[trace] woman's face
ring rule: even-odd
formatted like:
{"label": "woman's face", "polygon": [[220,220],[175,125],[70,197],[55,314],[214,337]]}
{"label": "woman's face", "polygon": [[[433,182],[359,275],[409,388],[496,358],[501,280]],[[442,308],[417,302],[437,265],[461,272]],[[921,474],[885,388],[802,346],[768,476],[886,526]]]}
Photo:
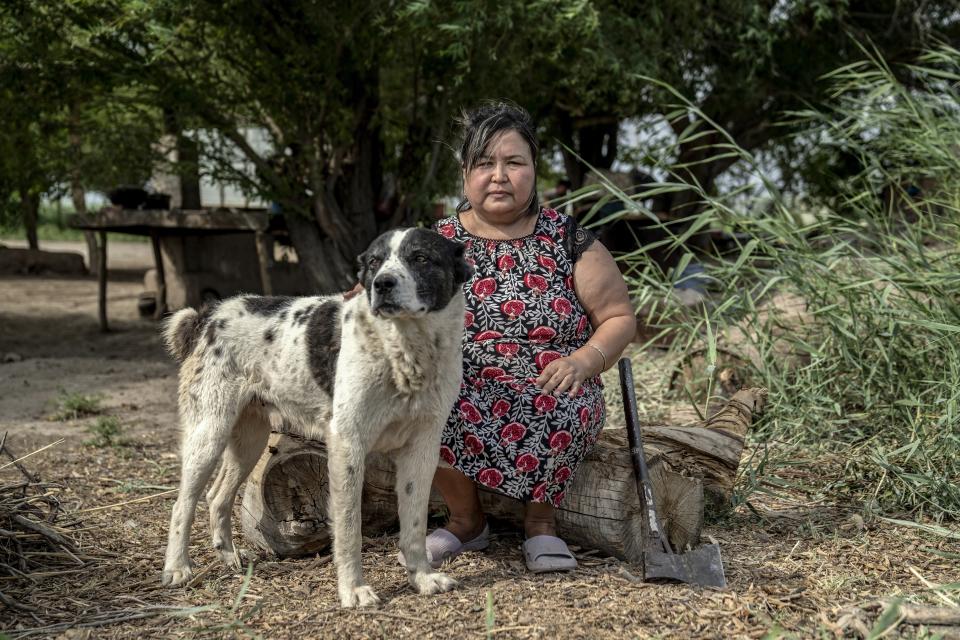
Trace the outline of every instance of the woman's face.
{"label": "woman's face", "polygon": [[530,201],[535,182],[535,169],[529,145],[516,130],[507,130],[495,137],[470,171],[464,173],[465,195],[473,210],[479,214],[506,220],[510,220],[525,213]]}

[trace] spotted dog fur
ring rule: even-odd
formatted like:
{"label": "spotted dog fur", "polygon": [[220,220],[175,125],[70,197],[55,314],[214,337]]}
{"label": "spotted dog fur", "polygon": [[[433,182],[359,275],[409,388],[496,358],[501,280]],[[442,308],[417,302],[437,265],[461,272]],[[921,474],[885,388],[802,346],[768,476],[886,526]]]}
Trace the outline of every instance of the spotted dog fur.
{"label": "spotted dog fur", "polygon": [[180,361],[179,408],[182,426],[180,491],[172,513],[162,582],[172,586],[187,583],[192,575],[188,554],[189,533],[199,497],[218,463],[223,461],[208,494],[212,543],[226,564],[239,567],[240,560],[231,540],[231,513],[237,491],[261,455],[267,441],[271,419],[282,418],[288,426],[309,437],[324,438],[328,448],[335,561],[342,606],[373,605],[380,600],[361,576],[360,506],[365,456],[371,451],[389,452],[395,460],[401,547],[407,562],[409,582],[422,594],[449,591],[457,583],[428,566],[424,545],[429,491],[438,456],[441,429],[456,398],[462,374],[463,283],[469,275],[462,246],[424,229],[403,229],[381,235],[358,260],[364,293],[344,302],[340,296],[302,297],[238,296],[199,312],[187,308],[171,316],[163,331],[170,352]]}

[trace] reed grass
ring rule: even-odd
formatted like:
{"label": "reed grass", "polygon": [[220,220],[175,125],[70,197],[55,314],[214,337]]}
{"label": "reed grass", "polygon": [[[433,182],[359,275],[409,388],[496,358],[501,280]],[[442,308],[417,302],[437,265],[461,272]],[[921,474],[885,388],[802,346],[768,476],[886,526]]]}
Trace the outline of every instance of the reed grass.
{"label": "reed grass", "polygon": [[[669,338],[677,358],[700,352],[697,368],[706,384],[687,388],[707,391],[695,401],[705,407],[725,357],[753,384],[770,389],[770,408],[753,435],[756,442],[775,443],[777,453],[755,457],[761,468],[746,464],[747,489],[759,487],[758,472],[770,480],[777,467],[830,454],[840,461],[830,473],[823,473],[817,492],[876,512],[953,520],[960,514],[960,51],[944,45],[925,54],[915,64],[893,69],[867,49],[865,61],[844,67],[827,76],[832,98],[825,108],[785,114],[793,124],[801,124],[817,153],[854,159],[855,172],[823,172],[819,177],[827,187],[801,198],[784,194],[751,153],[738,147],[732,137],[710,149],[714,157],[733,154],[751,179],[748,186],[718,195],[682,181],[675,148],[661,149],[662,168],[671,177],[655,187],[630,194],[605,181],[600,187],[605,197],[622,203],[621,215],[634,215],[665,232],[666,238],[620,257],[644,322],[657,333],[647,345]],[[658,192],[695,190],[701,204],[682,220],[658,221],[643,203]],[[679,303],[673,292],[693,262],[701,262],[708,291],[702,303],[690,307]],[[676,93],[675,117],[690,113],[702,127],[690,127],[676,143],[696,141],[712,123],[695,105]],[[712,229],[734,239],[734,251],[697,253],[687,248],[699,235]],[[654,248],[672,250],[675,260],[671,268],[662,268],[649,257]],[[584,218],[590,226],[610,222],[600,215],[601,200]]]}

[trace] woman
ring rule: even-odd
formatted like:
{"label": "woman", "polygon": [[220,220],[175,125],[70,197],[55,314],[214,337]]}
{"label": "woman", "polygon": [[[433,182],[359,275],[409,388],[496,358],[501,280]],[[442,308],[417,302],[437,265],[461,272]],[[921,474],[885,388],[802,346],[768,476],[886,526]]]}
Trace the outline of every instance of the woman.
{"label": "woman", "polygon": [[488,532],[477,490],[477,482],[526,503],[524,557],[531,572],[574,570],[577,562],[563,541],[556,537],[554,510],[603,426],[604,412],[600,373],[613,364],[635,333],[635,318],[624,281],[609,252],[571,218],[539,206],[536,191],[538,144],[528,114],[516,106],[491,102],[466,115],[460,155],[465,196],[455,216],[437,222],[439,233],[465,244],[476,274],[465,286],[467,302],[463,385],[442,437],[441,460],[434,482],[449,507],[450,522],[427,537],[427,551],[435,567],[463,551],[486,548]]}

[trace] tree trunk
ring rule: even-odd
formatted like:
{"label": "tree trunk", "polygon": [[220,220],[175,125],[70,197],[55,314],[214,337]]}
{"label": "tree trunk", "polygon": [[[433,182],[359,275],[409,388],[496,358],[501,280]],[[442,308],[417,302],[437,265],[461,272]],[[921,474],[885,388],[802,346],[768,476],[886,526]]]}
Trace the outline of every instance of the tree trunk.
{"label": "tree trunk", "polygon": [[356,282],[357,268],[343,257],[339,248],[331,238],[324,236],[319,226],[315,221],[294,212],[286,212],[284,218],[297,254],[300,267],[310,282],[312,288],[316,294],[323,295],[349,290]]}
{"label": "tree trunk", "polygon": [[[82,142],[79,130],[79,121],[78,108],[77,104],[71,104],[68,119],[68,140],[73,157],[73,162],[70,169],[70,194],[75,214],[85,216],[87,212],[85,197],[85,190],[81,181],[81,172],[79,164],[82,152]],[[98,247],[95,232],[87,230],[83,232],[87,247],[88,269],[91,275],[98,275]]]}
{"label": "tree trunk", "polygon": [[562,139],[568,142],[573,151],[564,148],[563,155],[565,170],[574,190],[581,188],[591,167],[598,169],[610,169],[616,158],[618,143],[619,120],[611,116],[602,116],[581,122],[574,121],[568,116],[562,116],[559,125]]}
{"label": "tree trunk", "polygon": [[[675,549],[697,545],[705,513],[727,509],[746,434],[753,417],[762,411],[767,391],[755,388],[738,392],[722,410],[705,422],[686,427],[654,426],[643,428],[645,452],[650,468],[658,514]],[[325,445],[288,434],[272,434],[269,447],[248,479],[244,494],[241,521],[245,538],[258,548],[284,557],[316,553],[329,544]],[[569,542],[637,562],[642,551],[641,514],[626,435],[622,430],[606,429],[590,454],[584,461],[557,514],[558,533]],[[363,496],[363,530],[368,536],[397,526],[393,465],[384,454],[371,454],[367,459]],[[522,526],[523,504],[482,488],[481,499],[486,513]],[[436,491],[431,495],[431,514],[445,507]]]}
{"label": "tree trunk", "polygon": [[180,131],[177,134],[177,160],[180,178],[181,208],[185,210],[197,210],[202,208],[200,185],[200,167],[199,146],[197,142]]}
{"label": "tree trunk", "polygon": [[39,194],[34,193],[30,188],[21,188],[19,191],[22,219],[29,248],[35,250],[39,249],[38,238],[37,232],[40,200]]}
{"label": "tree trunk", "polygon": [[[312,285],[322,294],[348,290],[355,285],[357,277],[356,258],[377,235],[376,202],[381,189],[383,149],[378,121],[379,101],[379,73],[377,68],[357,68],[349,54],[342,66],[350,81],[351,103],[355,105],[352,142],[349,146],[331,149],[321,140],[302,140],[300,150],[290,162],[289,175],[275,176],[289,185],[290,200],[282,203],[288,229],[300,263]],[[312,194],[301,201],[304,185],[308,185]]]}

